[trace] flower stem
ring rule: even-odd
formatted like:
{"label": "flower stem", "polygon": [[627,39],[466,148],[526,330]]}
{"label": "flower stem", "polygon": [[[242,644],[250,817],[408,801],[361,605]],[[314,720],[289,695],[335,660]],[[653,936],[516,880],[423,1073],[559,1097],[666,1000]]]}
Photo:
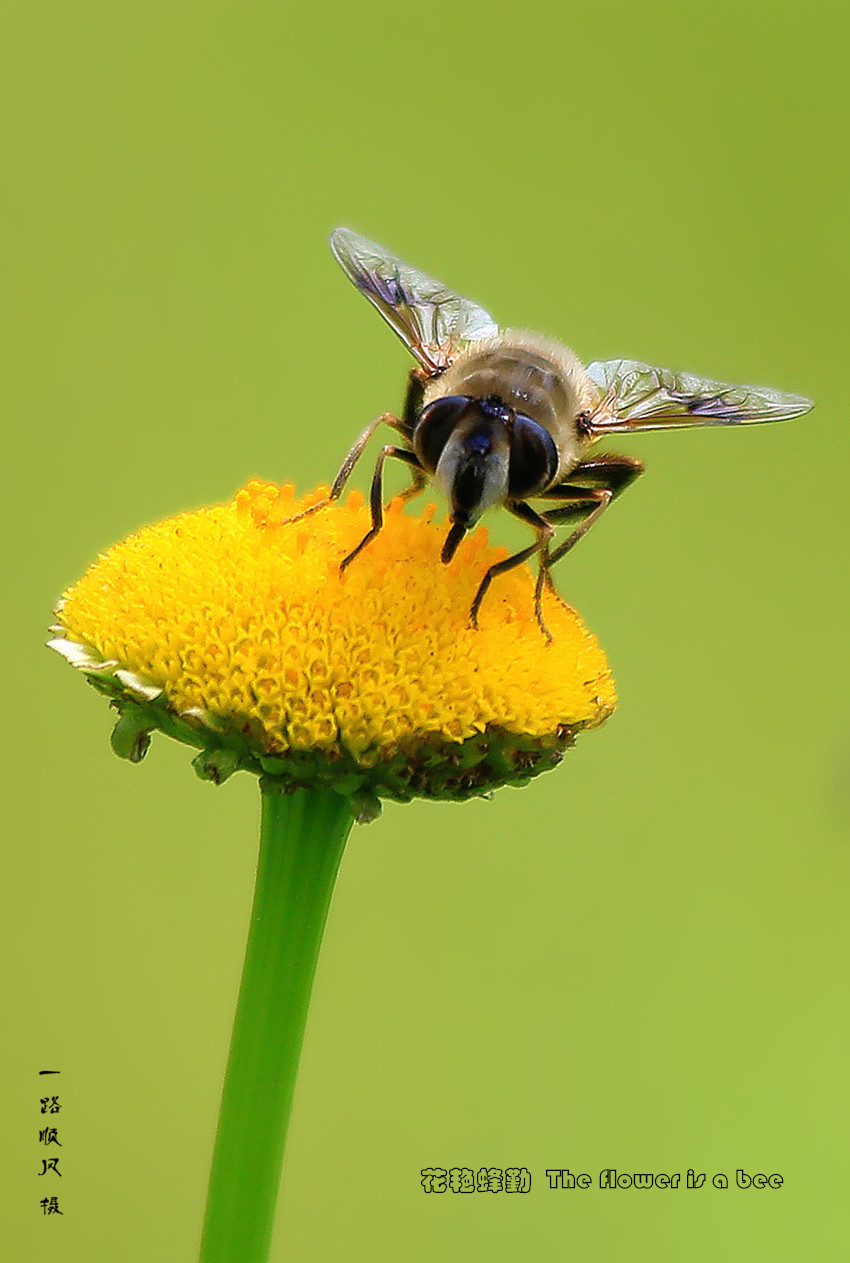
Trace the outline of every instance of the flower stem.
{"label": "flower stem", "polygon": [[262,790],[262,827],[255,893],[211,1172],[199,1263],[265,1263],[268,1256],[288,1122],[318,952],[337,871],[353,818],[348,800],[329,790],[301,790],[289,795],[265,786]]}

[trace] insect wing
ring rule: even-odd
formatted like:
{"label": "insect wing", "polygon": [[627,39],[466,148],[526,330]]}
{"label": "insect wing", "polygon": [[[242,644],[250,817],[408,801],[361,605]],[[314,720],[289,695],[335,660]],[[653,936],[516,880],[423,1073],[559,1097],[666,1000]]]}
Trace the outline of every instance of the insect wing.
{"label": "insect wing", "polygon": [[620,359],[593,363],[588,366],[587,373],[603,392],[605,400],[593,422],[593,431],[600,434],[708,425],[741,424],[789,419],[807,412],[814,406],[812,401],[804,397],[767,388],[724,383],[686,373],[654,367],[632,360]]}
{"label": "insect wing", "polygon": [[436,375],[450,364],[465,343],[497,335],[499,330],[489,314],[476,304],[454,293],[437,281],[390,254],[381,247],[347,228],[337,228],[331,236],[330,243],[333,254],[353,283],[376,308],[430,375]]}

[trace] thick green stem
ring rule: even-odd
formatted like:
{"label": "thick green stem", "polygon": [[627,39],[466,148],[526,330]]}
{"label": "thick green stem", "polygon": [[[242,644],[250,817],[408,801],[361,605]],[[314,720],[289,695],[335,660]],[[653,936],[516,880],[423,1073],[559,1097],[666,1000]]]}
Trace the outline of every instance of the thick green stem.
{"label": "thick green stem", "polygon": [[254,902],[224,1088],[210,1180],[200,1263],[265,1263],[268,1256],[286,1135],[315,966],[339,862],[353,819],[347,799],[331,791],[304,790],[288,795],[267,787],[262,792],[262,827]]}

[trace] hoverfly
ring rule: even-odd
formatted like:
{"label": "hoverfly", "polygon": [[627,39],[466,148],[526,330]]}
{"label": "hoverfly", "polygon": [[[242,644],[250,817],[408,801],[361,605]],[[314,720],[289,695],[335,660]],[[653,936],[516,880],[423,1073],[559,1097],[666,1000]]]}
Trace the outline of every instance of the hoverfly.
{"label": "hoverfly", "polygon": [[[592,454],[594,443],[610,435],[655,429],[782,420],[804,414],[814,405],[807,398],[766,388],[733,385],[623,359],[593,362],[585,368],[571,349],[532,333],[500,330],[487,312],[348,228],[337,228],[329,239],[333,254],[359,291],[373,304],[415,357],[401,417],[386,412],[368,425],[349,452],[333,483],[329,500],[338,498],[368,441],[382,423],[398,432],[402,443],[384,446],[378,455],[371,486],[371,529],[340,565],[343,571],[379,532],[383,522],[383,467],[390,456],[410,466],[411,481],[402,498],[416,496],[432,477],[447,496],[451,525],[440,556],[448,564],[462,539],[486,509],[500,504],[534,530],[535,542],[487,569],[469,611],[472,626],[493,579],[537,554],[539,564],[534,611],[542,633],[551,640],[542,615],[542,594],[553,565],[577,544],[613,500],[644,471],[641,461],[612,453]],[[571,525],[568,537],[553,547],[556,525]],[[538,512],[528,501],[533,499],[552,503]]]}

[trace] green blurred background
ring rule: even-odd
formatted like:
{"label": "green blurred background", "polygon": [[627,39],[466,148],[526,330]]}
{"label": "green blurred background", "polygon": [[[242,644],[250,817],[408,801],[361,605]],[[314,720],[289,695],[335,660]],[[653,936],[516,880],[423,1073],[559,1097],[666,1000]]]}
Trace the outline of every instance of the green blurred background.
{"label": "green blurred background", "polygon": [[[623,448],[646,459],[650,471],[562,567],[558,585],[604,642],[618,680],[621,708],[605,730],[585,736],[557,772],[486,804],[394,806],[351,837],[323,947],[288,1153],[273,1259],[393,1261],[844,1259],[846,1247],[848,818],[846,290],[846,8],[830,3],[672,2],[399,7],[206,3],[51,2],[6,9],[2,340],[7,462],[5,709],[1,1254],[15,1263],[187,1263],[195,1258],[218,1098],[251,895],[258,804],[247,776],[217,790],[194,779],[187,750],[160,739],[139,768],[111,756],[105,703],[42,644],[54,599],[104,548],[150,520],[227,497],[252,475],[311,486],[333,474],[353,434],[402,395],[406,353],[333,264],[325,239],[337,222],[353,226],[487,306],[502,322],[563,337],[588,359],[623,355],[810,394],[818,411],[789,425],[638,436]],[[544,1169],[637,1171],[780,1172],[781,1191],[550,1192]],[[425,1196],[417,1173],[424,1166],[528,1166],[535,1180],[529,1196]],[[61,1177],[40,1177],[39,1068],[59,1068]],[[41,1217],[44,1192],[58,1192],[64,1216]]]}

